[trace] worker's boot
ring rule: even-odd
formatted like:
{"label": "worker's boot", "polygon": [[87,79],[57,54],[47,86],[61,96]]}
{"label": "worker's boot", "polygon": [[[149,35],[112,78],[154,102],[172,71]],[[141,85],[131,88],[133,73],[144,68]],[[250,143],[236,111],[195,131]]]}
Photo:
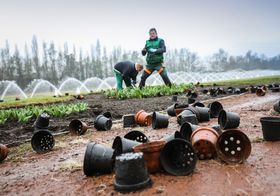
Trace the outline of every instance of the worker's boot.
{"label": "worker's boot", "polygon": [[142,89],[145,85],[146,79],[151,75],[145,71],[144,71],[141,77],[141,82],[140,80],[139,88]]}

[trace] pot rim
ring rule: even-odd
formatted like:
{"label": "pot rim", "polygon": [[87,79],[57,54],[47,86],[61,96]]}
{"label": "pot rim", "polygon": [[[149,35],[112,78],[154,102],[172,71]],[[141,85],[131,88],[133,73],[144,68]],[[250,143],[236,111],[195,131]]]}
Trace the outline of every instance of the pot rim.
{"label": "pot rim", "polygon": [[162,140],[156,140],[158,141],[154,141],[141,144],[137,145],[133,147],[134,152],[138,152],[149,153],[161,151],[161,150],[164,146],[166,142]]}
{"label": "pot rim", "polygon": [[271,117],[265,116],[267,117],[261,117],[260,120],[261,123],[272,123],[272,124],[276,123],[280,123],[280,117]]}
{"label": "pot rim", "polygon": [[217,132],[215,132],[217,131],[212,128],[208,127],[199,127],[194,131],[193,132],[191,135],[190,141],[191,139],[191,142],[194,136],[195,135],[200,131],[204,130],[212,132],[218,139],[219,136]]}

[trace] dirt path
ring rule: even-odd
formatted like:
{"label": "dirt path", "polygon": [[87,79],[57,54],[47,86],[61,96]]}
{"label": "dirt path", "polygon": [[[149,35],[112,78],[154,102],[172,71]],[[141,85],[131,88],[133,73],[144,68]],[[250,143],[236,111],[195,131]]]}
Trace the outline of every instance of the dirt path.
{"label": "dirt path", "polygon": [[[280,99],[280,93],[276,94],[269,94],[263,97],[257,97],[253,94],[246,94],[227,98],[220,100],[226,110],[240,113],[241,119],[240,127],[249,137],[253,141],[251,155],[244,164],[236,165],[227,165],[222,163],[218,160],[198,161],[196,169],[193,175],[180,177],[170,176],[167,174],[159,174],[151,175],[153,182],[153,186],[140,192],[135,193],[139,195],[150,195],[154,194],[169,195],[265,195],[279,195],[280,189],[280,161],[279,157],[280,153],[280,142],[265,142],[258,139],[262,137],[261,127],[259,118],[270,114],[270,110],[275,101]],[[14,148],[10,156],[5,162],[0,165],[0,187],[1,191],[0,195],[108,195],[117,195],[113,188],[114,174],[88,178],[83,174],[82,167],[84,154],[87,143],[91,140],[111,146],[114,137],[118,135],[124,135],[129,129],[124,130],[121,124],[114,124],[112,130],[107,132],[97,132],[94,130],[87,131],[86,135],[78,137],[69,135],[57,137],[55,149],[47,154],[37,154],[31,151],[29,144],[24,144],[21,150],[16,152],[22,156],[17,156]],[[171,123],[168,129],[156,130],[150,128],[135,128],[144,132],[151,140],[160,139],[165,135],[179,128],[175,118],[170,118]],[[201,125],[217,124],[217,119],[212,119],[210,122]]]}

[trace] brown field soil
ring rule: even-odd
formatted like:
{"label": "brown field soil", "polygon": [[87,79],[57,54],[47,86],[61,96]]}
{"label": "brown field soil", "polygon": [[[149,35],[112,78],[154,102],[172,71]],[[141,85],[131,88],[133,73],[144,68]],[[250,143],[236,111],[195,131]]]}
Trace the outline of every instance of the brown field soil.
{"label": "brown field soil", "polygon": [[[262,140],[262,134],[261,125],[259,120],[261,116],[278,115],[272,112],[272,107],[275,101],[280,100],[280,93],[269,93],[265,96],[259,98],[254,94],[245,94],[221,98],[217,98],[227,111],[238,112],[241,118],[240,129],[247,134],[252,142],[252,151],[250,157],[242,164],[228,165],[217,159],[202,161],[198,161],[194,173],[189,176],[174,176],[164,173],[150,175],[153,182],[152,187],[129,194],[142,195],[264,195],[279,195],[280,189],[280,142],[267,142]],[[115,122],[111,131],[99,132],[94,129],[89,129],[84,136],[76,136],[68,134],[55,137],[56,144],[53,150],[45,154],[37,154],[30,148],[30,143],[26,143],[17,147],[12,147],[8,158],[0,166],[0,195],[120,195],[114,189],[114,174],[90,177],[85,176],[82,169],[85,150],[88,142],[92,141],[111,146],[114,138],[118,135],[122,136],[132,128],[123,129],[121,122]],[[123,114],[134,113],[141,109],[145,109],[149,112],[163,110],[171,104],[171,97],[163,97],[149,98],[140,100],[134,99],[122,101],[105,99],[102,95],[90,95],[86,99],[90,106],[90,111],[79,114],[74,114],[62,119],[52,119],[51,126],[55,133],[66,129],[71,119],[80,118],[89,124],[93,123],[95,115],[104,111],[112,111],[114,119],[119,119]],[[135,127],[134,130],[141,130],[152,140],[157,140],[180,128],[173,116],[167,129],[154,130],[150,127]],[[17,134],[21,134],[23,139],[17,141],[21,142],[29,138],[32,134],[31,121],[29,125],[19,125],[28,128],[22,135],[19,130]],[[199,124],[205,126],[217,124],[217,119],[211,119],[211,121]],[[206,97],[201,97],[206,105],[211,101]],[[181,96],[179,102],[185,102],[187,97]],[[9,127],[18,126],[14,123],[9,123]],[[15,130],[13,130],[11,134],[16,134]],[[13,141],[7,140],[6,144]]]}

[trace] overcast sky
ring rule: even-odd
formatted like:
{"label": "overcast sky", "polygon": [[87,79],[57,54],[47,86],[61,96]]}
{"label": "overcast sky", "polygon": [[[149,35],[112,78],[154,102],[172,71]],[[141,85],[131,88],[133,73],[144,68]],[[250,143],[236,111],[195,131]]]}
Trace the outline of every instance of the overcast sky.
{"label": "overcast sky", "polygon": [[148,29],[156,26],[159,36],[163,38],[169,48],[177,48],[186,47],[202,56],[206,56],[223,48],[232,54],[243,54],[250,49],[256,52],[272,56],[280,53],[280,1],[273,0],[162,0],[73,0],[0,0],[0,48],[7,38],[13,46],[16,42],[21,48],[26,41],[29,45],[33,34],[37,35],[39,40],[52,41],[62,46],[65,41],[88,50],[91,44],[95,44],[97,38],[110,49],[114,46],[121,46],[129,50],[141,50],[148,36]]}

